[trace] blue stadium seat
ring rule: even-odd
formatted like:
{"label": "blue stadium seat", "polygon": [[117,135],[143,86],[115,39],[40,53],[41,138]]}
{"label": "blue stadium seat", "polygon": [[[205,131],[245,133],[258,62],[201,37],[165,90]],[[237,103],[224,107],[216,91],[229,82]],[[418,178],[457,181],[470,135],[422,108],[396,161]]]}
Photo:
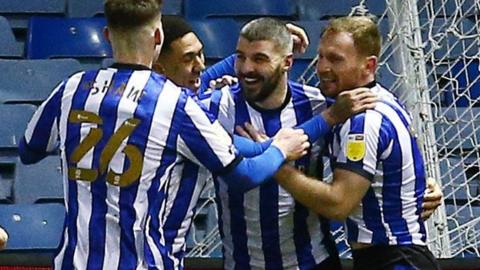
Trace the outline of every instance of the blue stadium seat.
{"label": "blue stadium seat", "polygon": [[23,48],[17,43],[14,35],[9,23],[5,17],[0,16],[0,36],[2,37],[0,40],[0,57],[17,58],[22,57],[23,53]]}
{"label": "blue stadium seat", "polygon": [[[480,6],[478,6],[478,0],[464,0],[460,1],[456,0],[429,1],[425,0],[417,0],[417,4],[418,10],[420,16],[425,18],[442,17],[446,17],[455,16],[460,17],[473,16],[476,14],[480,14]],[[463,3],[460,5],[457,3]],[[428,5],[425,3],[428,2]]]}
{"label": "blue stadium seat", "polygon": [[292,18],[296,15],[295,6],[291,0],[277,0],[273,1],[263,0],[224,0],[220,1],[216,0],[184,0],[184,7],[185,17],[190,20],[195,19],[203,19],[217,17],[221,17],[248,18],[268,15],[272,17],[288,18]]}
{"label": "blue stadium seat", "polygon": [[450,199],[457,200],[467,200],[469,196],[476,195],[476,190],[474,186],[468,185],[465,170],[466,172],[466,164],[464,164],[460,158],[456,157],[449,157],[451,158],[442,159],[440,162],[440,171],[442,178],[442,183],[444,196]]}
{"label": "blue stadium seat", "polygon": [[95,0],[68,0],[67,13],[68,17],[74,18],[79,17],[91,17],[101,15],[104,13],[103,1]]}
{"label": "blue stadium seat", "polygon": [[[16,174],[13,187],[14,189],[14,203],[28,203],[53,202],[63,203],[64,198],[63,187],[62,172],[60,158],[59,156],[49,156],[37,163],[38,164],[29,165],[25,165],[20,162],[16,164]],[[37,187],[42,186],[42,189]]]}
{"label": "blue stadium seat", "polygon": [[17,104],[13,105],[9,104],[0,104],[0,123],[2,123],[2,127],[0,129],[0,149],[17,148],[19,142],[23,136],[28,122],[35,111],[36,107],[32,105],[24,104]]}
{"label": "blue stadium seat", "polygon": [[[426,43],[425,51],[427,54],[433,52],[434,58],[441,61],[455,60],[462,56],[469,57],[477,57],[480,52],[479,46],[477,44],[480,31],[476,25],[471,20],[465,19],[458,21],[451,18],[438,18],[434,19],[433,23],[428,19],[425,18],[420,20],[420,26],[424,29],[422,32],[422,41]],[[466,38],[459,39],[458,35],[464,36]]]}
{"label": "blue stadium seat", "polygon": [[26,57],[30,59],[65,58],[103,58],[112,56],[111,46],[104,37],[103,30],[106,24],[105,18],[101,17],[95,18],[68,18],[38,17],[31,17],[27,38],[26,49]]}
{"label": "blue stadium seat", "polygon": [[447,83],[445,87],[446,90],[444,94],[444,105],[449,106],[454,103],[456,106],[467,107],[472,105],[477,107],[480,106],[480,67],[478,59],[460,59],[450,65],[450,66],[441,77],[442,78],[446,79]]}
{"label": "blue stadium seat", "polygon": [[207,60],[219,60],[234,53],[238,39],[238,35],[240,28],[234,20],[230,19],[209,19],[207,20],[203,20],[189,21],[194,31],[202,42],[204,46],[203,50]]}
{"label": "blue stadium seat", "polygon": [[30,16],[37,15],[56,15],[63,16],[65,12],[66,0],[38,0],[32,1],[6,0],[2,0],[0,3],[0,15],[5,16],[10,22],[12,28],[19,29],[26,29],[28,26],[28,21]]}
{"label": "blue stadium seat", "polygon": [[[297,4],[298,14],[300,20],[321,20],[328,19],[333,17],[337,17],[349,15],[352,11],[353,8],[358,7],[360,1],[356,0],[346,0],[326,1],[322,1],[320,4],[318,0],[296,0]],[[369,13],[377,16],[381,16],[385,10],[385,1],[373,0],[367,0],[365,3]]]}
{"label": "blue stadium seat", "polygon": [[[74,18],[99,16],[104,14],[104,8],[103,1],[97,0],[68,0],[68,17]],[[182,15],[182,0],[168,0],[162,2],[162,14],[167,15]]]}
{"label": "blue stadium seat", "polygon": [[[14,178],[15,174],[16,160],[0,160],[0,203],[13,203],[13,186]],[[2,154],[3,159],[6,157]]]}
{"label": "blue stadium seat", "polygon": [[[314,59],[299,58],[295,58],[291,69],[288,75],[290,80],[297,81],[299,80],[302,74],[304,74],[303,79],[307,80],[308,84],[311,85],[316,85],[317,82],[318,84],[318,76],[316,76],[316,65],[314,64],[309,68],[308,68],[311,63]],[[308,80],[311,76],[312,80]]]}
{"label": "blue stadium seat", "polygon": [[68,76],[81,69],[81,65],[77,60],[71,59],[30,60],[4,60],[0,59],[0,92],[0,103],[15,103],[24,102],[37,104],[46,99],[57,84]]}
{"label": "blue stadium seat", "polygon": [[9,240],[5,251],[27,251],[53,252],[57,247],[61,238],[65,212],[65,207],[61,204],[54,203],[52,204],[16,204],[8,205],[4,204],[0,205],[0,224],[9,234]]}
{"label": "blue stadium seat", "polygon": [[438,139],[436,143],[439,147],[451,150],[460,151],[462,150],[475,149],[480,141],[480,108],[475,107],[471,108],[458,107],[456,108],[450,108],[440,107],[438,112],[434,110],[434,117],[436,119],[443,115],[435,125],[435,133]]}

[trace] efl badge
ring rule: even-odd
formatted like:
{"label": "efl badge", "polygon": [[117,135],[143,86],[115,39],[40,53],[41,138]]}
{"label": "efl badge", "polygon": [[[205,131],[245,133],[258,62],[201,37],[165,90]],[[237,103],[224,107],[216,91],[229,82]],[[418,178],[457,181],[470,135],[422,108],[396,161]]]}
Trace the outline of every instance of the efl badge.
{"label": "efl badge", "polygon": [[354,161],[358,161],[363,159],[365,155],[366,149],[364,135],[362,134],[349,134],[346,146],[346,155],[349,160]]}

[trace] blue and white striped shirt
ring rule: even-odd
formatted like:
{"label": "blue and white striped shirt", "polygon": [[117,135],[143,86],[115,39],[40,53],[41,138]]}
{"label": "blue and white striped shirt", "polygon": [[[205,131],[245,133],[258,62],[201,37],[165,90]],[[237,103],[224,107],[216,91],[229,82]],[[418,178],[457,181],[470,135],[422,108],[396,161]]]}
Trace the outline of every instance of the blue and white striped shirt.
{"label": "blue and white striped shirt", "polygon": [[388,91],[377,83],[371,90],[378,95],[380,101],[374,110],[370,110],[356,115],[348,120],[344,124],[335,126],[329,144],[333,169],[338,168],[349,170],[364,176],[372,182],[360,205],[349,217],[346,222],[348,241],[362,243],[384,245],[425,245],[426,237],[424,224],[421,218],[422,204],[425,187],[425,176],[424,163],[415,137],[412,133],[412,121],[409,114],[401,103]]}
{"label": "blue and white striped shirt", "polygon": [[54,261],[54,269],[148,269],[183,269],[184,239],[190,225],[192,212],[202,187],[196,180],[206,181],[206,177],[197,176],[198,165],[203,166],[215,173],[225,172],[225,168],[238,158],[230,136],[217,121],[207,115],[201,107],[182,90],[163,77],[141,66],[116,64],[111,68],[76,73],[59,85],[39,108],[29,124],[25,136],[26,145],[31,150],[39,153],[53,151],[58,145],[58,137],[64,171],[64,182],[67,212],[63,237]]}
{"label": "blue and white striped shirt", "polygon": [[[220,176],[215,181],[217,203],[219,215],[219,224],[223,245],[224,265],[225,269],[310,269],[332,255],[337,256],[334,243],[331,238],[327,221],[294,200],[292,196],[277,184],[273,179],[263,185],[243,194],[230,190]],[[200,97],[210,109],[211,114],[218,115],[218,119],[227,131],[233,134],[235,126],[249,122],[258,130],[272,137],[281,128],[298,126],[326,108],[325,99],[321,94],[319,89],[289,81],[287,98],[280,108],[273,110],[264,110],[246,101],[239,86],[226,87],[221,90],[201,94]],[[319,155],[320,147],[316,145],[310,155],[296,162],[296,167],[306,171],[317,165],[316,159]]]}

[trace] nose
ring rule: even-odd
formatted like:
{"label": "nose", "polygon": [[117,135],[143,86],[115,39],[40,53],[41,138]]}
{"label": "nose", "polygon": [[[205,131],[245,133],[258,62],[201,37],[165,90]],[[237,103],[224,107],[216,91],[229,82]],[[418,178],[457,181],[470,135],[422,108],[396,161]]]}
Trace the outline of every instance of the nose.
{"label": "nose", "polygon": [[195,71],[193,72],[202,72],[205,68],[205,64],[204,57],[203,55],[199,55],[195,57],[194,66],[193,70]]}
{"label": "nose", "polygon": [[244,74],[247,74],[254,71],[255,70],[255,66],[253,61],[248,58],[247,58],[242,62],[240,71]]}

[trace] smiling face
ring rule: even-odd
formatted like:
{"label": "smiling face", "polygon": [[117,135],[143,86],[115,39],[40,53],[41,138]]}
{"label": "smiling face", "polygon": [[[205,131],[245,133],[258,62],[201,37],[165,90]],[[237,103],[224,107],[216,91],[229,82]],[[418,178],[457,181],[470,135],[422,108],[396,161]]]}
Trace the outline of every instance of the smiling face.
{"label": "smiling face", "polygon": [[345,32],[336,33],[332,32],[324,35],[321,39],[318,52],[317,72],[320,78],[320,88],[325,95],[331,97],[337,96],[340,92],[362,86],[369,82],[365,82],[364,73],[366,58],[361,56],[357,51],[354,44],[354,41],[350,34]]}
{"label": "smiling face", "polygon": [[246,99],[251,102],[261,102],[270,96],[275,90],[288,69],[288,63],[286,63],[284,54],[276,47],[272,41],[264,40],[254,41],[250,41],[240,36],[237,47],[235,66],[235,71],[243,90]]}
{"label": "smiling face", "polygon": [[199,39],[192,31],[173,41],[167,51],[160,56],[154,68],[158,72],[163,74],[179,86],[188,88],[197,91],[201,84],[200,79],[201,72],[205,69],[205,61],[203,51],[203,46]]}

